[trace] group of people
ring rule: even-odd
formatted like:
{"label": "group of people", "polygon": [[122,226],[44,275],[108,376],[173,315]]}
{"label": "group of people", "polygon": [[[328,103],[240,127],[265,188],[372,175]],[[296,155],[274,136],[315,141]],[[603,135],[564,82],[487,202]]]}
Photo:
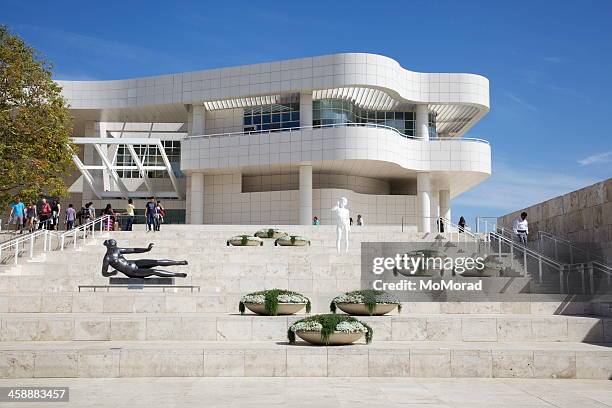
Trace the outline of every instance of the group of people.
{"label": "group of people", "polygon": [[[59,230],[62,218],[62,208],[58,199],[52,199],[50,203],[45,197],[41,200],[40,205],[33,201],[28,204],[23,203],[18,196],[14,203],[11,205],[9,219],[15,226],[15,233],[32,232],[37,229]],[[76,212],[71,203],[64,213],[63,221],[67,230],[74,228],[76,220]]]}
{"label": "group of people", "polygon": [[[135,217],[135,206],[132,199],[128,199],[128,202],[124,211],[115,211],[109,202],[102,212],[102,215],[108,215],[105,227],[104,228],[108,230],[114,230],[118,229],[118,216],[122,215],[126,216],[125,226],[123,230],[128,231],[132,231]],[[160,200],[156,201],[154,196],[149,198],[144,208],[147,227],[147,232],[154,231],[160,231],[161,224],[164,222],[165,210]]]}
{"label": "group of people", "polygon": [[[71,230],[78,225],[82,225],[92,221],[96,218],[96,211],[93,202],[85,203],[78,212],[71,203],[64,211],[58,199],[47,200],[46,198],[41,199],[39,203],[33,202],[26,204],[18,197],[10,207],[9,222],[15,225],[15,233],[32,232],[37,229],[60,230],[62,222],[67,230]],[[115,211],[110,203],[102,210],[102,215],[109,215],[103,227],[106,231],[118,229],[118,215],[126,216],[126,221],[123,230],[132,231],[135,217],[135,207],[132,199],[129,199],[124,211]],[[147,231],[160,231],[161,224],[164,222],[165,210],[160,201],[156,201],[154,197],[149,197],[144,209],[147,227]]]}

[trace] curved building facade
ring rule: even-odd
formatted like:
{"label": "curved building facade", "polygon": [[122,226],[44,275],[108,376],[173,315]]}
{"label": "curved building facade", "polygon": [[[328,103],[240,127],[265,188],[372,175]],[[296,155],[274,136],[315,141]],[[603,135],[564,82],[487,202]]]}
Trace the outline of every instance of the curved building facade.
{"label": "curved building facade", "polygon": [[488,79],[474,74],[422,73],[408,71],[390,58],[369,54],[338,54],[325,56],[146,78],[111,81],[60,81],[75,118],[75,141],[80,148],[73,157],[80,171],[70,189],[83,200],[104,203],[130,198],[141,200],[150,195],[162,198],[167,207],[187,223],[268,224],[309,224],[316,215],[323,224],[331,222],[331,209],[340,196],[347,196],[354,218],[360,213],[369,224],[410,224],[426,232],[432,229],[438,216],[450,218],[450,200],[485,180],[491,174],[491,150],[487,141],[463,137],[489,109]]}

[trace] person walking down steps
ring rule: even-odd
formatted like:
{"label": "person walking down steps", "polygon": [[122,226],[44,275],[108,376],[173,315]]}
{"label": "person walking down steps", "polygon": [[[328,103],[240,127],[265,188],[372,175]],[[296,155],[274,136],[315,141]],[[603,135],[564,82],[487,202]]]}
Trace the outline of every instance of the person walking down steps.
{"label": "person walking down steps", "polygon": [[519,242],[524,245],[527,245],[528,231],[528,223],[527,218],[528,214],[526,212],[522,212],[520,216],[514,221],[513,230],[514,234],[516,235]]}

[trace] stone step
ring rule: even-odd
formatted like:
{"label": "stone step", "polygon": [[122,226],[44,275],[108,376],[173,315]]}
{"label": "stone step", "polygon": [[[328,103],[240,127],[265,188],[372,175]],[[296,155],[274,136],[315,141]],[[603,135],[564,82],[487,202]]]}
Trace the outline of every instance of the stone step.
{"label": "stone step", "polygon": [[[159,340],[186,341],[198,340],[213,341],[251,341],[274,340],[281,341],[285,338],[288,327],[295,321],[304,317],[303,312],[295,316],[260,316],[252,314],[176,313],[44,313],[0,314],[0,341],[93,341],[124,340],[128,341]],[[459,315],[423,314],[370,316],[357,317],[373,327],[377,342],[394,341],[515,342],[588,342],[595,343],[612,342],[612,319],[603,317],[522,315]]]}
{"label": "stone step", "polygon": [[595,345],[580,343],[558,343],[554,342],[522,343],[393,342],[377,342],[376,337],[371,345],[359,344],[341,347],[308,346],[301,342],[289,346],[285,341],[241,342],[130,342],[122,341],[100,342],[0,342],[0,378],[96,377],[197,377],[201,376],[218,377],[234,376],[245,377],[280,376],[337,377],[409,377],[548,378],[609,379],[612,374],[612,349],[607,345]]}
{"label": "stone step", "polygon": [[[116,291],[43,293],[37,292],[24,292],[12,294],[0,294],[0,313],[233,313],[237,311],[238,303],[244,292],[211,294],[202,292],[178,291],[173,293],[150,289],[146,291],[122,289]],[[610,301],[604,302],[602,307],[588,300],[582,301],[578,300],[568,301],[564,295],[517,295],[512,301],[454,302],[403,302],[403,314],[494,314],[581,315],[599,314],[602,309],[608,310]],[[301,292],[311,299],[313,313],[327,313],[331,300],[340,292],[323,291],[315,296],[308,292]]]}

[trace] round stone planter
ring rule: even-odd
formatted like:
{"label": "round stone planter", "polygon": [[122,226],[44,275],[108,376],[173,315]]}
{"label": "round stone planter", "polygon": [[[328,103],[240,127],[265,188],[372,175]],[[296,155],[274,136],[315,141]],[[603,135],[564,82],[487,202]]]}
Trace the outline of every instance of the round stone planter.
{"label": "round stone planter", "polygon": [[[306,303],[279,303],[278,306],[277,315],[288,315],[295,314],[306,306]],[[244,302],[245,307],[254,313],[261,315],[268,315],[265,309],[265,305],[264,304]]]}
{"label": "round stone planter", "polygon": [[277,229],[263,229],[258,231],[253,235],[255,236],[264,239],[277,239],[289,235],[285,232]]}
{"label": "round stone planter", "polygon": [[293,241],[291,236],[285,236],[280,238],[276,239],[275,244],[275,246],[305,246],[310,245],[310,241],[307,239],[303,237],[299,236],[293,236]]}
{"label": "round stone planter", "polygon": [[246,240],[246,242],[244,242],[242,237],[240,236],[236,236],[227,240],[227,245],[230,246],[262,246],[264,241],[260,238],[252,236],[249,236]]}
{"label": "round stone planter", "polygon": [[320,332],[310,331],[299,331],[294,333],[302,339],[307,342],[316,345],[348,345],[353,343],[363,337],[365,333],[361,332],[353,333],[339,332],[335,332],[331,334],[327,342],[323,341],[322,337]]}
{"label": "round stone planter", "polygon": [[397,308],[399,306],[396,304],[377,304],[374,309],[372,313],[369,313],[367,309],[365,304],[355,303],[336,303],[337,307],[344,312],[350,315],[368,316],[371,315],[378,316],[386,314]]}

